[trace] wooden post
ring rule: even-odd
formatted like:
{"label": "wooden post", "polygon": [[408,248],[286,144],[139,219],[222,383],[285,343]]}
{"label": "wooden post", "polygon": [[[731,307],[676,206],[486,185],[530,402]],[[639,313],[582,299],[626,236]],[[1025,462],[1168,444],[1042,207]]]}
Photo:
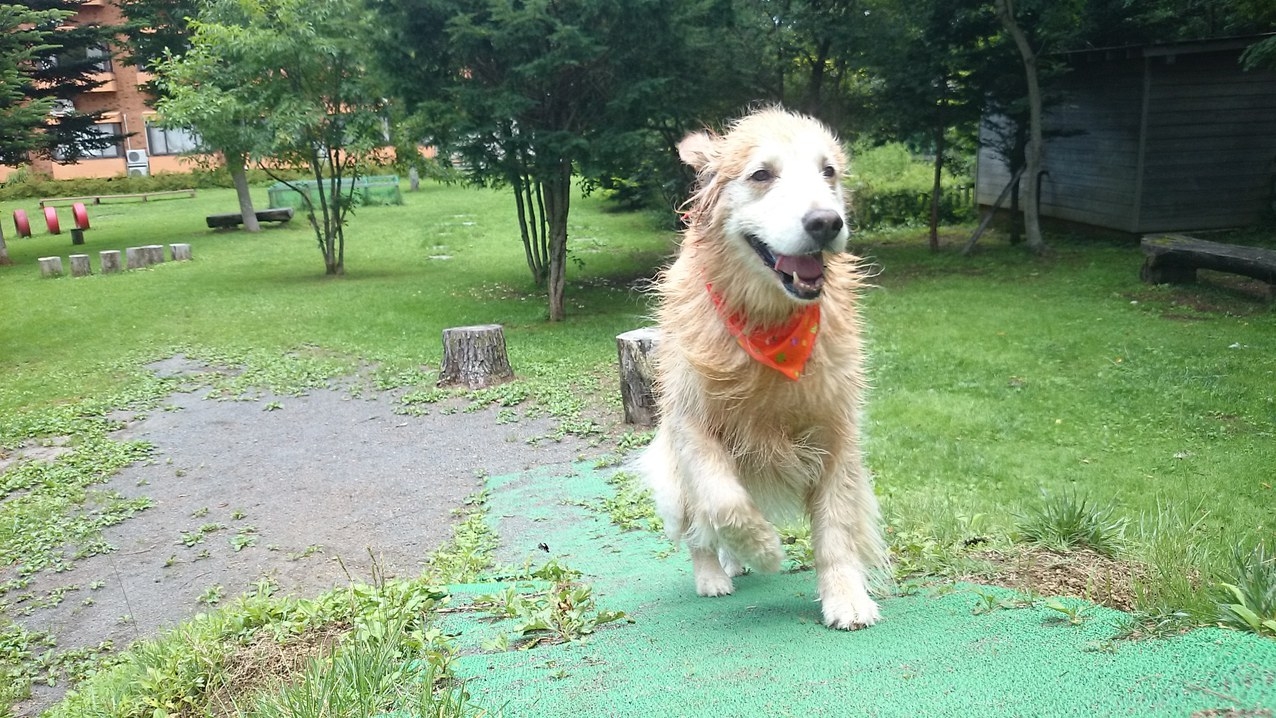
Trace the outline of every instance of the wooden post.
{"label": "wooden post", "polygon": [[74,254],[70,255],[71,273],[73,277],[82,277],[92,275],[89,255],[85,254]]}
{"label": "wooden post", "polygon": [[117,273],[121,271],[120,254],[120,250],[103,250],[99,252],[100,260],[100,270],[102,274]]}
{"label": "wooden post", "polygon": [[48,278],[60,277],[62,274],[62,261],[60,256],[44,257],[38,259],[42,276]]}
{"label": "wooden post", "polygon": [[463,386],[472,389],[484,388],[510,380],[514,376],[508,360],[502,325],[492,324],[451,328],[442,331],[443,355],[438,387]]}
{"label": "wooden post", "polygon": [[189,261],[191,257],[190,243],[175,243],[170,245],[171,257],[172,261]]}
{"label": "wooden post", "polygon": [[654,426],[658,419],[658,410],[654,390],[653,353],[660,340],[660,331],[654,327],[645,327],[620,334],[616,337],[618,352],[621,395],[626,423],[642,426]]}
{"label": "wooden post", "polygon": [[77,228],[70,231],[73,246],[74,245],[83,245],[85,241],[84,230],[79,228]]}

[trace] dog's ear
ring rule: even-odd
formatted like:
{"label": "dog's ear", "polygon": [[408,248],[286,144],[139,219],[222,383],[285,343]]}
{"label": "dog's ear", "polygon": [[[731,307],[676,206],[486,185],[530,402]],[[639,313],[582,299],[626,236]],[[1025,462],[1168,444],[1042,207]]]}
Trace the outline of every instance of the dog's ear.
{"label": "dog's ear", "polygon": [[689,133],[678,145],[678,151],[680,159],[700,174],[716,157],[717,151],[718,138],[706,131]]}

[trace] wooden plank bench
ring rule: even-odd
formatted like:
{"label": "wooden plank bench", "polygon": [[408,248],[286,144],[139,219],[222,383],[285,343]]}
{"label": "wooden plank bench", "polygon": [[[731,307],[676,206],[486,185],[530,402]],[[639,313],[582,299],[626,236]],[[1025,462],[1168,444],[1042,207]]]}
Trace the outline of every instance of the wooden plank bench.
{"label": "wooden plank bench", "polygon": [[1276,284],[1276,250],[1214,242],[1179,234],[1146,235],[1141,242],[1141,248],[1146,257],[1139,276],[1148,283],[1191,283],[1195,281],[1198,268],[1247,276],[1267,283],[1269,295]]}
{"label": "wooden plank bench", "polygon": [[72,204],[78,202],[88,202],[95,205],[110,201],[136,201],[147,202],[153,199],[184,198],[192,198],[196,196],[196,189],[181,189],[138,193],[92,195],[72,197],[43,198],[39,200],[39,205],[42,209],[47,206],[56,206],[60,204]]}
{"label": "wooden plank bench", "polygon": [[[290,207],[257,210],[255,214],[259,222],[288,222],[293,218],[294,210]],[[234,227],[242,224],[242,213],[230,213],[210,215],[205,218],[208,228],[225,228]]]}

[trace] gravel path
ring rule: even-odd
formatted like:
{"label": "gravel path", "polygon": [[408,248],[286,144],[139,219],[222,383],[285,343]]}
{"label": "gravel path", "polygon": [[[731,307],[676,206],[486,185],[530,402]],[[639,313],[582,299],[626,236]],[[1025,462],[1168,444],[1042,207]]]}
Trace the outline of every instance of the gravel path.
{"label": "gravel path", "polygon": [[[39,608],[20,620],[30,628],[52,632],[62,650],[112,641],[116,648],[155,634],[207,608],[216,594],[226,600],[253,588],[253,583],[269,578],[283,595],[313,596],[350,579],[370,581],[375,571],[385,576],[418,575],[427,556],[449,538],[457,507],[482,486],[482,476],[542,467],[567,466],[588,449],[578,440],[537,440],[554,430],[553,421],[525,419],[503,424],[496,410],[443,413],[443,403],[423,417],[395,414],[393,395],[353,397],[337,390],[316,390],[303,397],[265,395],[248,402],[204,399],[204,391],[175,394],[148,415],[131,418],[116,438],[148,441],[155,447],[153,461],[128,467],[103,488],[129,497],[148,496],[155,505],[104,533],[115,552],[77,561],[70,572],[39,574],[26,593],[38,596],[63,595],[61,604]],[[34,715],[61,696],[64,688],[37,687],[33,699],[17,707],[20,715]],[[177,374],[206,369],[175,358],[154,367],[160,373]]]}

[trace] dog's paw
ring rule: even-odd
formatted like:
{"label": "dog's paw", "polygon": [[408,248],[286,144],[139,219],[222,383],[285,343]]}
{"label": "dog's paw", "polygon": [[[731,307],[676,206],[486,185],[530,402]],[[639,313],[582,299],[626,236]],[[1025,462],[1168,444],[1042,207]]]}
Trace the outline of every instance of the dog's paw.
{"label": "dog's paw", "polygon": [[878,606],[866,593],[859,597],[855,597],[844,595],[835,595],[821,600],[824,622],[826,626],[841,630],[856,630],[873,625],[880,620],[880,611]]}
{"label": "dog's paw", "polygon": [[771,573],[778,571],[785,557],[779,536],[772,526],[764,522],[748,525],[729,525],[721,527],[718,531],[720,539],[729,546],[731,555],[737,558],[736,564],[742,563],[760,572]]}
{"label": "dog's paw", "polygon": [[709,575],[697,575],[695,578],[696,582],[697,594],[704,597],[715,597],[729,595],[733,593],[734,587],[732,579],[728,576],[724,574],[711,574]]}

